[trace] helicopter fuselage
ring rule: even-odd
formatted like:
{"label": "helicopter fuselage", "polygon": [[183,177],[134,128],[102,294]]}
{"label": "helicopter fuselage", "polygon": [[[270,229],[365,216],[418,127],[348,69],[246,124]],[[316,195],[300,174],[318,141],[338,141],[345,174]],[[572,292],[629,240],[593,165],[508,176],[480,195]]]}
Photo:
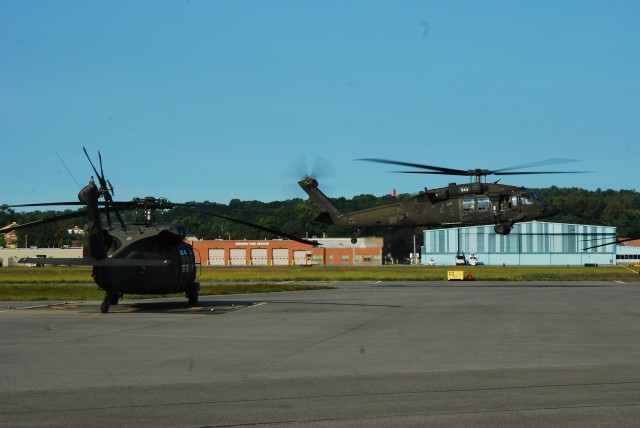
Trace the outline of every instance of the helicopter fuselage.
{"label": "helicopter fuselage", "polygon": [[94,260],[92,276],[98,286],[107,292],[101,308],[102,313],[107,312],[111,304],[117,304],[120,297],[124,294],[163,294],[185,292],[191,306],[197,306],[199,285],[196,281],[196,265],[192,246],[184,242],[187,232],[181,223],[157,223],[153,221],[153,206],[157,202],[154,198],[136,199],[136,203],[142,203],[145,210],[145,221],[141,223],[128,223],[120,222],[119,228],[112,227],[109,220],[109,228],[102,227],[98,200],[99,196],[107,194],[103,185],[99,190],[93,180],[79,192],[78,199],[87,205],[87,224],[90,254]]}
{"label": "helicopter fuselage", "polygon": [[[102,230],[107,250],[107,260],[114,266],[93,266],[93,276],[96,284],[109,293],[128,294],[164,294],[186,292],[193,288],[196,276],[196,265],[192,246],[184,242],[185,234],[184,226],[178,223],[155,223],[151,225],[141,224],[127,224],[126,229]],[[127,266],[127,260],[138,266]]]}
{"label": "helicopter fuselage", "polygon": [[318,214],[317,220],[323,223],[350,226],[359,229],[371,227],[433,227],[466,226],[494,224],[497,233],[508,234],[514,223],[548,218],[558,213],[559,209],[545,201],[533,191],[522,187],[478,182],[463,184],[452,183],[442,188],[426,190],[406,200],[391,204],[343,214],[333,204],[318,188],[318,183],[313,177],[307,177],[298,183],[309,196],[313,208]]}

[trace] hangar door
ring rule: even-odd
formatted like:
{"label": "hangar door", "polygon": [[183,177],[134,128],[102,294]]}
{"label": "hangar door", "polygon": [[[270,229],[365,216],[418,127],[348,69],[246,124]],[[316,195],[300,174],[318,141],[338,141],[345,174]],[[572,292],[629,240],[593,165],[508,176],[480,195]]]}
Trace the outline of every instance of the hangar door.
{"label": "hangar door", "polygon": [[213,266],[224,266],[225,264],[225,254],[224,249],[209,249],[208,252],[208,265]]}
{"label": "hangar door", "polygon": [[230,250],[230,264],[233,265],[246,265],[246,250],[243,248],[239,249],[235,248],[231,249]]}
{"label": "hangar door", "polygon": [[309,264],[310,260],[311,254],[309,253],[305,250],[298,250],[294,251],[294,264],[297,265],[305,265]]}
{"label": "hangar door", "polygon": [[251,265],[267,265],[267,249],[255,248],[251,250]]}
{"label": "hangar door", "polygon": [[275,248],[277,249],[273,249],[273,265],[288,265],[289,263],[289,253],[288,249],[284,248]]}

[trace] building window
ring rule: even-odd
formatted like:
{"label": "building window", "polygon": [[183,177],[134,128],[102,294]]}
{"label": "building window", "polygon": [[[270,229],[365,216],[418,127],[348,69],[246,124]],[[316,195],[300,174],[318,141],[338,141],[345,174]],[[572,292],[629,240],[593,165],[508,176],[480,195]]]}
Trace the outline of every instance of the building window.
{"label": "building window", "polygon": [[354,262],[356,263],[360,263],[362,260],[362,256],[358,254],[354,255]]}
{"label": "building window", "polygon": [[344,262],[348,262],[349,260],[349,256],[348,254],[344,254],[341,256],[341,260]]}
{"label": "building window", "polygon": [[364,255],[364,262],[371,262],[372,260],[372,259],[371,255]]}

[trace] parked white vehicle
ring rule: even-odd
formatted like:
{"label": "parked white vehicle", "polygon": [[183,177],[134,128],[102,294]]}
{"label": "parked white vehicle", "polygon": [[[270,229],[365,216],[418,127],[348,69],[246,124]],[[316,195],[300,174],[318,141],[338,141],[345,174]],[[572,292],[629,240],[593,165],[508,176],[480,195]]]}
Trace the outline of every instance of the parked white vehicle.
{"label": "parked white vehicle", "polygon": [[470,257],[469,258],[469,264],[473,266],[476,266],[478,263],[478,258],[476,254],[477,253],[472,253]]}

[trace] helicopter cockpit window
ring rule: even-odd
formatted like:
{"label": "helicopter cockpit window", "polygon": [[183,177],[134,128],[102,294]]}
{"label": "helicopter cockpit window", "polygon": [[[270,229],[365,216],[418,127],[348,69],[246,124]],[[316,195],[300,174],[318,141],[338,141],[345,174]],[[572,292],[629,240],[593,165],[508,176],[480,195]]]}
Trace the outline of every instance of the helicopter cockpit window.
{"label": "helicopter cockpit window", "polygon": [[522,205],[530,205],[534,204],[534,200],[533,196],[529,193],[522,193],[520,198],[521,200]]}
{"label": "helicopter cockpit window", "polygon": [[473,212],[475,209],[475,200],[472,198],[467,198],[463,199],[463,211],[466,212]]}
{"label": "helicopter cockpit window", "polygon": [[477,201],[477,208],[478,212],[483,212],[490,211],[491,209],[491,203],[489,197],[479,197]]}
{"label": "helicopter cockpit window", "polygon": [[531,192],[531,196],[539,203],[545,203],[545,201],[538,195],[534,192]]}
{"label": "helicopter cockpit window", "polygon": [[514,208],[518,206],[518,196],[517,194],[513,194],[511,197],[511,207]]}

